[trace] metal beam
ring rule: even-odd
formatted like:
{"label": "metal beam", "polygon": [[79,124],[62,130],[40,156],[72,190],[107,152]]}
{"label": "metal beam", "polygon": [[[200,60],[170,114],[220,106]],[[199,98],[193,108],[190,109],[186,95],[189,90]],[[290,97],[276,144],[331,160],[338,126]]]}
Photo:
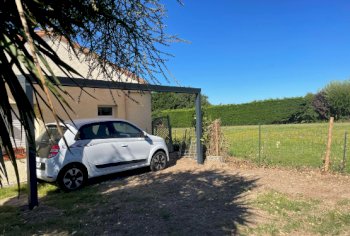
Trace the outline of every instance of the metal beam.
{"label": "metal beam", "polygon": [[197,156],[197,162],[198,164],[202,164],[204,163],[203,152],[203,147],[201,139],[202,139],[202,120],[201,101],[201,94],[199,93],[196,94],[196,99],[195,103],[196,107],[196,138]]}
{"label": "metal beam", "polygon": [[[29,137],[33,137],[31,139],[27,138],[26,148],[27,162],[27,180],[29,188],[28,191],[28,201],[29,209],[33,209],[34,207],[38,206],[38,196],[37,187],[36,164],[36,151],[34,123],[34,118],[32,117],[27,117],[30,128],[29,133]],[[30,101],[31,105],[34,110],[33,103],[33,90],[31,86],[28,82],[25,82],[25,89],[28,100]]]}
{"label": "metal beam", "polygon": [[84,88],[91,88],[114,89],[126,90],[133,91],[131,90],[142,91],[167,92],[184,93],[197,94],[201,92],[200,88],[181,87],[171,86],[167,86],[155,85],[135,83],[129,83],[113,81],[98,80],[84,79],[78,78],[58,77],[59,81],[60,81],[61,85],[65,86],[76,87],[80,86]]}

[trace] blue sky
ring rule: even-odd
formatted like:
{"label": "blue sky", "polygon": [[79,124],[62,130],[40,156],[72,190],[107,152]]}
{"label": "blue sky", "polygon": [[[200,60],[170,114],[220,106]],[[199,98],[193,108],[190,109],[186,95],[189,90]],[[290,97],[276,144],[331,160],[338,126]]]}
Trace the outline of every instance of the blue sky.
{"label": "blue sky", "polygon": [[201,87],[204,94],[208,95],[210,103],[217,104],[243,103],[258,100],[298,96],[303,96],[309,92],[315,93],[332,80],[345,80],[350,78],[350,1],[327,0],[220,0],[216,1],[208,0],[183,0],[184,6],[179,5],[175,0],[168,0],[165,4],[168,10],[168,17],[166,21],[168,33],[175,34],[191,43],[179,43],[173,44],[166,50],[175,56],[167,64],[173,74],[182,86]]}

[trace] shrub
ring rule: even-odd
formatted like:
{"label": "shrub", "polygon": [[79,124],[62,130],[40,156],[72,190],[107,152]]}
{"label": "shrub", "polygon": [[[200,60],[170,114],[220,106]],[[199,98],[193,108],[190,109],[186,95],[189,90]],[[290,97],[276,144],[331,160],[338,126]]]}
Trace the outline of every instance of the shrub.
{"label": "shrub", "polygon": [[336,81],[332,82],[325,87],[324,90],[325,96],[330,107],[330,111],[331,115],[335,117],[336,119],[345,118],[349,118],[350,116],[350,80],[346,80],[348,81]]}
{"label": "shrub", "polygon": [[[238,125],[251,125],[264,124],[287,123],[297,122],[296,118],[298,114],[302,112],[303,106],[306,100],[302,97],[295,97],[297,98],[275,99],[261,101],[257,101],[249,103],[236,105],[228,105],[210,106],[203,109],[209,119],[212,120],[220,118],[223,126]],[[161,112],[161,115],[169,115],[171,123],[173,127],[191,127],[195,114],[194,109],[182,109],[178,110],[166,110]]]}

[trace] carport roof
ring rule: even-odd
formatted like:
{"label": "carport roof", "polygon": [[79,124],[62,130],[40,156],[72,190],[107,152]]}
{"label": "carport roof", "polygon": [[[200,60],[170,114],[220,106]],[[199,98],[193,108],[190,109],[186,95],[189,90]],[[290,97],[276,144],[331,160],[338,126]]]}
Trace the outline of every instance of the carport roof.
{"label": "carport roof", "polygon": [[84,88],[86,87],[91,88],[117,89],[123,90],[127,90],[132,91],[130,90],[142,91],[167,92],[184,93],[199,94],[202,90],[199,88],[183,87],[171,86],[153,85],[149,84],[129,83],[113,81],[97,80],[88,79],[74,78],[62,77],[58,77],[59,81],[60,81],[61,85],[65,86],[76,87],[80,86]]}

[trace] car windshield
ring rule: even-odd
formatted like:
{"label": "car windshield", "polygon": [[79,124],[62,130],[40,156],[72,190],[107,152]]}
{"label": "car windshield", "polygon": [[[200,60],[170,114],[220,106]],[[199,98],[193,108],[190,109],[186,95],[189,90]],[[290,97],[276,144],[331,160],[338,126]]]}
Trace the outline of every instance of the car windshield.
{"label": "car windshield", "polygon": [[[56,125],[48,125],[47,127],[46,125],[46,129],[36,140],[37,156],[44,158],[47,158],[49,154],[50,150],[53,145],[57,145],[59,141],[61,138],[61,136]],[[67,128],[63,126],[61,126],[63,133],[67,130]]]}

